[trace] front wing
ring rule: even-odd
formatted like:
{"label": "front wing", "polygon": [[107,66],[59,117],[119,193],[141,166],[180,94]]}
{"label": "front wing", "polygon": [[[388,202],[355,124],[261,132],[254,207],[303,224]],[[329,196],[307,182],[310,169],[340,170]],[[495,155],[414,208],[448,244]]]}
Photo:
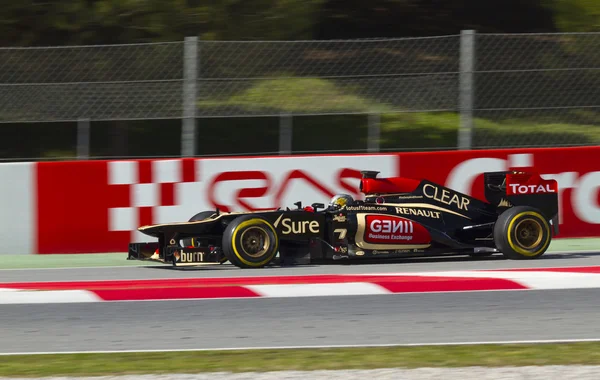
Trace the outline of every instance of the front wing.
{"label": "front wing", "polygon": [[226,260],[221,250],[216,247],[188,247],[166,246],[162,255],[159,249],[160,243],[156,242],[143,242],[141,243],[130,243],[128,249],[128,260],[150,261],[164,263],[170,263],[176,266],[205,264],[212,263],[222,263]]}

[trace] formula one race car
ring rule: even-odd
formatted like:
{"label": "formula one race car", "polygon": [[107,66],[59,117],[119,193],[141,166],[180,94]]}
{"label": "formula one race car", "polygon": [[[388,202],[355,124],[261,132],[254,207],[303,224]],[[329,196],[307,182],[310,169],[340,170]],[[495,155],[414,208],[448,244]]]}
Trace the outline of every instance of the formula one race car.
{"label": "formula one race car", "polygon": [[536,259],[545,253],[553,236],[558,235],[558,186],[556,180],[545,180],[536,173],[515,169],[507,171],[484,173],[484,201],[430,181],[399,177],[379,178],[377,171],[363,171],[359,189],[365,196],[365,201],[356,201],[347,195],[335,196],[327,207],[321,203],[303,207],[301,202],[295,203],[296,208],[251,212],[232,212],[206,211],[196,214],[189,221],[143,226],[138,230],[159,240],[155,242],[129,244],[128,259],[159,261],[177,266],[229,262],[241,268],[259,268],[274,263],[296,265],[344,259],[379,258],[465,254],[476,256],[500,253],[509,259]]}

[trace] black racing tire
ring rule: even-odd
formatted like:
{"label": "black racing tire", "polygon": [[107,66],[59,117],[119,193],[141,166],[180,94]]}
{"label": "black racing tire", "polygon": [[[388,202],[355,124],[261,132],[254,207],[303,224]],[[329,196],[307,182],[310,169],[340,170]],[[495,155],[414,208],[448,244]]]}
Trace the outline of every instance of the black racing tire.
{"label": "black racing tire", "polygon": [[535,259],[543,255],[548,248],[552,239],[552,235],[551,228],[548,222],[540,211],[534,208],[526,206],[517,206],[508,209],[499,216],[494,227],[494,240],[497,248],[506,258],[514,260],[528,260]]}
{"label": "black racing tire", "polygon": [[262,268],[269,264],[275,257],[279,248],[279,242],[277,234],[273,226],[265,220],[259,217],[251,215],[244,215],[233,220],[226,228],[223,234],[222,247],[225,257],[233,264],[241,268]]}
{"label": "black racing tire", "polygon": [[[188,221],[191,222],[196,221],[200,221],[206,219],[212,215],[215,214],[215,211],[203,211],[198,213],[191,217]],[[185,247],[195,246],[195,239],[193,238],[184,238],[186,239],[182,239],[182,246]]]}

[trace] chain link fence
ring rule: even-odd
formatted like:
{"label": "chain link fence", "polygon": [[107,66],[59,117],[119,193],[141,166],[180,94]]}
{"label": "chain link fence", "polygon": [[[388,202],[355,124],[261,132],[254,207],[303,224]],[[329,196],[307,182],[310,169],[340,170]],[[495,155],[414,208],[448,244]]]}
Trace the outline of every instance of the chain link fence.
{"label": "chain link fence", "polygon": [[302,115],[313,114],[389,112],[408,110],[421,111],[456,110],[457,100],[459,39],[456,35],[450,37],[348,41],[252,42],[201,42],[199,56],[199,101],[198,116],[267,116],[288,113]]}
{"label": "chain link fence", "polygon": [[[314,122],[325,140],[336,135],[336,130],[352,133],[340,116],[356,115],[352,122],[361,142],[356,150],[370,151],[447,148],[453,149],[528,146],[595,145],[600,142],[600,34],[482,34],[466,31],[459,35],[419,38],[320,41],[199,41],[192,37],[180,42],[124,45],[0,49],[0,123],[80,122],[79,144],[89,144],[89,124],[105,121],[181,119],[181,150],[183,155],[203,154],[198,139],[208,131],[223,133],[230,141],[236,136],[225,128],[208,126],[216,119],[251,118],[277,118],[278,151],[288,153],[306,137],[298,133],[315,134],[315,129],[299,127],[307,116],[338,117]],[[83,146],[79,152],[90,151]]]}
{"label": "chain link fence", "polygon": [[12,48],[0,49],[0,122],[30,122],[73,121],[83,117],[92,120],[108,120],[174,118],[181,117],[182,110],[183,56],[183,42],[156,44],[66,47],[30,48]]}
{"label": "chain link fence", "polygon": [[476,36],[476,68],[474,94],[476,101],[475,114],[474,147],[507,146],[597,145],[600,141],[600,34],[524,34],[518,35],[496,34],[481,34]]}

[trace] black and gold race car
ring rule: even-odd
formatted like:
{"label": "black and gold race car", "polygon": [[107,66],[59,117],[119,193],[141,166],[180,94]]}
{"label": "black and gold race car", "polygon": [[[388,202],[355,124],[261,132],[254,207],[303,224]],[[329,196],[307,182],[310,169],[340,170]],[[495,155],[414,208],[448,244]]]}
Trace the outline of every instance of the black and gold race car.
{"label": "black and gold race car", "polygon": [[336,195],[328,205],[316,202],[304,208],[299,201],[291,208],[251,212],[221,212],[217,210],[204,211],[194,215],[189,221],[141,226],[138,231],[158,239],[154,242],[129,243],[128,259],[157,261],[177,266],[229,262],[241,268],[259,268],[272,264],[297,265],[331,261],[388,258],[418,256],[463,255],[479,256],[500,253],[509,259],[536,259],[545,253],[554,235],[558,235],[558,186],[556,181],[543,179],[538,173],[512,168],[508,171],[484,173],[485,200],[478,199],[425,179],[414,179],[401,177],[379,178],[377,171],[363,171],[359,189],[365,196],[365,200],[355,200],[344,194]]}

